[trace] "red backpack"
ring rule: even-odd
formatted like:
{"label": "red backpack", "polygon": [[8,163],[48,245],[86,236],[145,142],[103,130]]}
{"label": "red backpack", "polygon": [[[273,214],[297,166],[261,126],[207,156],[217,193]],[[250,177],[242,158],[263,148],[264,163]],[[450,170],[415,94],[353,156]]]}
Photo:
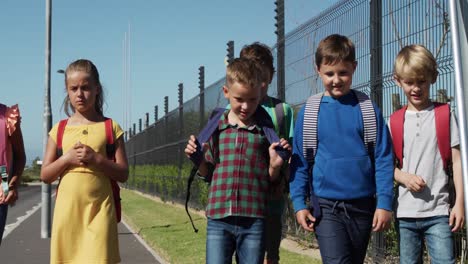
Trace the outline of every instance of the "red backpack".
{"label": "red backpack", "polygon": [[[114,136],[112,126],[112,119],[106,117],[104,124],[105,124],[106,142],[106,149],[107,159],[115,161],[115,147]],[[110,179],[113,196],[115,207],[117,222],[121,222],[121,207],[120,188],[116,180]],[[68,121],[68,119],[64,119],[59,122],[57,134],[57,158],[63,155],[62,143],[64,131]],[[57,195],[58,193],[58,186],[57,188]]]}
{"label": "red backpack", "polygon": [[[445,103],[438,103],[434,102],[434,108],[435,120],[437,143],[443,163],[444,170],[448,176],[449,190],[449,202],[451,207],[454,205],[455,191],[453,180],[451,147],[450,130],[450,106]],[[403,139],[404,131],[404,123],[405,113],[407,109],[406,105],[390,116],[391,132],[394,152],[397,162],[397,167],[401,169],[403,164],[403,150],[404,144]]]}

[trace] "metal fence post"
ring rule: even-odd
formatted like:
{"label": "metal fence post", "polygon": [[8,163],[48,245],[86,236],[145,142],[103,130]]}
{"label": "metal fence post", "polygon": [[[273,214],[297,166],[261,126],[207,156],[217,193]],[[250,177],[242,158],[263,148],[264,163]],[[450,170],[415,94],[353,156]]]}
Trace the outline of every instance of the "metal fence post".
{"label": "metal fence post", "polygon": [[370,58],[370,82],[371,86],[370,94],[371,98],[377,105],[381,109],[383,109],[382,84],[382,0],[371,0],[370,3]]}
{"label": "metal fence post", "polygon": [[199,96],[200,99],[199,104],[199,108],[200,116],[199,121],[200,119],[200,125],[199,129],[201,130],[204,126],[205,122],[205,92],[204,94],[205,88],[205,77],[204,79],[205,74],[205,70],[204,66],[200,66],[199,69],[199,91],[200,89]]}
{"label": "metal fence post", "polygon": [[[179,83],[178,88],[179,117],[179,141],[182,142],[184,135],[184,126],[183,105],[183,83]],[[184,143],[179,143],[178,154],[179,158],[179,165],[178,163],[179,171],[179,178],[181,177],[182,173],[182,167],[184,155]]]}
{"label": "metal fence post", "polygon": [[158,105],[155,105],[154,108],[154,122],[156,123],[158,120]]}
{"label": "metal fence post", "polygon": [[[382,0],[371,0],[370,3],[370,72],[370,96],[380,109],[383,109],[382,86]],[[372,250],[371,255],[373,258],[374,263],[382,263],[385,259],[385,237],[384,232],[378,232],[373,234],[372,238]]]}
{"label": "metal fence post", "polygon": [[[169,109],[168,100],[168,96],[165,96],[164,99],[164,124],[165,138],[165,142],[167,143],[169,138],[168,133],[169,133],[168,124],[168,107]],[[166,163],[168,163],[169,159],[166,155],[165,162]]]}
{"label": "metal fence post", "polygon": [[275,9],[276,14],[275,18],[276,22],[275,24],[276,30],[275,32],[277,36],[277,79],[277,96],[279,100],[285,101],[285,45],[285,32],[284,25],[285,27],[284,14],[284,0],[275,1],[276,8]]}

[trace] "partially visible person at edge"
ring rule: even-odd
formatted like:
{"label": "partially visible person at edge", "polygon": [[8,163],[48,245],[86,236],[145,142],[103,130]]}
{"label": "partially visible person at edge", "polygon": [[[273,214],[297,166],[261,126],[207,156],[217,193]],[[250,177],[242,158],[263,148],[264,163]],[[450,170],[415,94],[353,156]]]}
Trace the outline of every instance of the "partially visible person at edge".
{"label": "partially visible person at edge", "polygon": [[0,145],[0,166],[2,174],[0,178],[0,246],[1,244],[6,221],[8,209],[8,205],[13,206],[19,197],[18,192],[18,187],[21,181],[21,176],[25,166],[26,158],[22,134],[20,125],[21,123],[21,115],[17,104],[10,107],[0,104],[0,120],[1,118],[0,125],[3,125],[0,129]]}
{"label": "partially visible person at edge", "polygon": [[[363,116],[357,96],[358,92],[351,89],[353,75],[356,69],[355,48],[351,40],[342,35],[334,34],[323,39],[319,44],[315,54],[316,70],[322,81],[325,91],[320,100],[317,122],[317,136],[318,146],[314,158],[314,163],[309,164],[304,155],[304,134],[305,106],[299,111],[295,126],[291,170],[290,192],[298,223],[306,230],[315,233],[318,242],[323,263],[363,263],[365,257],[371,230],[376,232],[384,230],[389,227],[392,214],[393,186],[393,155],[389,132],[380,110],[372,103],[375,114],[375,122],[377,133],[374,151],[369,154],[364,141],[364,125]],[[315,198],[319,208],[306,205],[307,197]],[[311,213],[316,210],[320,210],[321,218],[317,220]],[[305,124],[314,127],[313,122]]]}
{"label": "partially visible person at edge", "polygon": [[[261,95],[262,99],[260,103],[263,108],[268,112],[273,122],[275,130],[279,137],[287,140],[292,143],[294,122],[293,118],[294,112],[290,105],[276,98],[267,95],[268,87],[272,80],[275,70],[273,63],[273,57],[269,47],[264,44],[257,42],[244,46],[240,52],[240,58],[250,59],[259,64],[262,69],[261,81],[262,85]],[[282,168],[280,175],[280,180],[274,182],[274,184],[270,184],[270,189],[267,199],[267,214],[265,218],[265,259],[264,264],[278,264],[280,259],[279,252],[280,243],[282,238],[283,217],[285,205],[288,201],[289,166],[286,163]],[[281,113],[277,112],[278,108]]]}
{"label": "partially visible person at edge", "polygon": [[[231,107],[220,117],[217,137],[211,137],[207,144],[203,145],[204,157],[199,167],[198,174],[202,177],[212,176],[208,197],[208,204],[206,209],[207,223],[206,264],[232,263],[233,254],[236,252],[239,263],[249,263],[262,264],[264,259],[264,218],[266,214],[266,199],[269,184],[278,179],[283,162],[282,158],[275,152],[275,147],[280,146],[287,149],[291,147],[285,139],[269,144],[255,116],[259,108],[259,103],[262,98],[260,74],[261,70],[255,62],[246,59],[236,58],[228,66],[226,72],[226,83],[223,87],[224,96],[228,99]],[[191,135],[185,150],[186,155],[190,157],[197,149],[195,136]]]}
{"label": "partially visible person at edge", "polygon": [[[451,146],[452,165],[453,180],[455,188],[455,194],[449,187],[449,182],[439,150],[436,129],[438,121],[435,116],[435,105],[430,99],[430,86],[436,82],[438,74],[436,60],[428,49],[421,45],[410,45],[403,48],[398,54],[394,63],[394,79],[397,85],[401,87],[407,98],[408,104],[402,120],[390,118],[389,125],[393,134],[393,127],[403,127],[403,151],[402,166],[396,166],[394,177],[398,183],[396,215],[399,230],[400,246],[400,263],[418,263],[422,258],[422,246],[425,241],[432,263],[455,263],[453,233],[459,230],[463,227],[465,217],[464,210],[464,195],[459,144],[458,124],[454,113],[446,112],[450,116],[444,117],[449,120],[450,142],[447,138],[447,143]],[[449,198],[453,194],[455,198],[454,207],[450,209]],[[404,122],[399,124],[392,122]]]}
{"label": "partially visible person at edge", "polygon": [[58,124],[54,125],[50,132],[41,172],[41,180],[49,184],[60,178],[54,212],[51,241],[51,263],[116,263],[120,262],[116,214],[110,179],[120,182],[125,182],[128,177],[128,165],[124,147],[123,132],[117,123],[113,121],[112,128],[115,138],[115,162],[107,158],[106,147],[105,118],[103,112],[104,95],[97,68],[90,60],[80,59],[70,64],[65,71],[65,83],[67,96],[64,101],[64,110],[69,118],[63,134],[63,155],[57,156],[57,140]]}

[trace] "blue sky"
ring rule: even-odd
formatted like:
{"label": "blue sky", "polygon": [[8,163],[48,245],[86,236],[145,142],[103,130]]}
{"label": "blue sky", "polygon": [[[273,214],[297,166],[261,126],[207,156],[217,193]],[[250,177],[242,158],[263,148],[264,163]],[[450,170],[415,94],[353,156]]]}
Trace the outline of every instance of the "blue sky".
{"label": "blue sky", "polygon": [[[98,68],[105,91],[105,114],[120,123],[124,121],[123,88],[123,45],[125,34],[130,31],[130,50],[131,108],[131,123],[137,123],[148,111],[152,121],[154,105],[159,105],[159,116],[162,116],[164,96],[169,96],[169,110],[175,109],[177,102],[177,86],[180,81],[184,83],[184,100],[191,98],[198,93],[198,67],[204,64],[206,86],[223,77],[227,41],[234,40],[236,57],[242,45],[257,41],[273,46],[276,39],[274,24],[274,0],[242,0],[230,1],[210,0],[202,1],[180,0],[167,1],[145,0],[95,0],[65,1],[53,1],[52,20],[52,39],[51,88],[53,124],[66,117],[60,107],[65,96],[63,75],[56,73],[57,69],[63,69],[71,62],[79,58],[91,59]],[[0,5],[0,34],[1,38],[0,63],[1,102],[8,105],[19,103],[23,118],[22,127],[29,162],[37,156],[42,157],[42,130],[44,106],[45,70],[45,0],[1,0]],[[285,21],[287,33],[337,2],[336,0],[285,0]]]}

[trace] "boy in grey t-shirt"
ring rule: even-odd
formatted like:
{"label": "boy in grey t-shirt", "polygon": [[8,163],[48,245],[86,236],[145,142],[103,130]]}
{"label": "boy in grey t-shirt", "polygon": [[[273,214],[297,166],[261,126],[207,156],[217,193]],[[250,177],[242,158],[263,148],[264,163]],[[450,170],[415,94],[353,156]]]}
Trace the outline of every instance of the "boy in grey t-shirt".
{"label": "boy in grey t-shirt", "polygon": [[[429,98],[429,88],[437,79],[437,66],[436,61],[431,52],[421,45],[411,45],[403,48],[398,54],[394,64],[394,78],[397,85],[402,88],[408,100],[408,105],[401,119],[394,118],[395,114],[391,117],[389,125],[395,145],[397,140],[396,127],[403,127],[403,149],[402,166],[396,166],[394,178],[399,183],[398,190],[398,200],[396,212],[400,235],[400,263],[419,263],[422,242],[425,238],[430,256],[433,263],[454,263],[453,244],[452,232],[459,230],[464,224],[464,208],[458,128],[455,116],[450,114],[450,141],[453,169],[453,178],[456,193],[455,202],[452,209],[449,208],[449,197],[448,178],[444,170],[443,160],[439,148],[436,130],[435,106]],[[396,120],[403,123],[398,124]]]}

